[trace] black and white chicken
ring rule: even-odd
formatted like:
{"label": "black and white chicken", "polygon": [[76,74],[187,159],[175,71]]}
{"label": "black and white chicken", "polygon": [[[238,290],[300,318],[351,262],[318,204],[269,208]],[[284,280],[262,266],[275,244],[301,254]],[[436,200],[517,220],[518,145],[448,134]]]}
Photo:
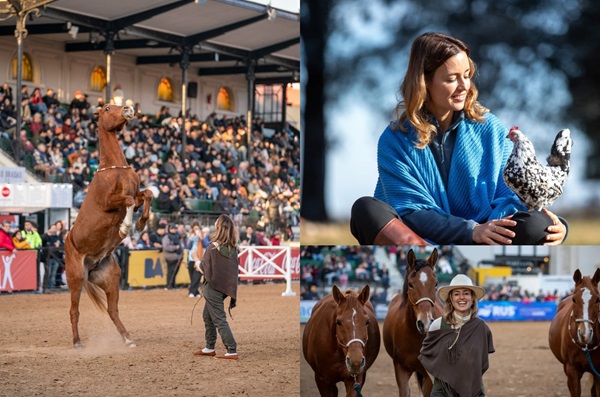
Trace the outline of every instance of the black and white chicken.
{"label": "black and white chicken", "polygon": [[563,193],[563,187],[566,181],[570,167],[570,158],[572,142],[569,129],[563,129],[557,135],[552,146],[550,155],[547,159],[548,165],[544,166],[538,162],[533,145],[530,141],[517,127],[513,127],[507,136],[515,145],[503,172],[503,178],[506,185],[517,194],[530,211],[535,209],[540,211],[549,206]]}

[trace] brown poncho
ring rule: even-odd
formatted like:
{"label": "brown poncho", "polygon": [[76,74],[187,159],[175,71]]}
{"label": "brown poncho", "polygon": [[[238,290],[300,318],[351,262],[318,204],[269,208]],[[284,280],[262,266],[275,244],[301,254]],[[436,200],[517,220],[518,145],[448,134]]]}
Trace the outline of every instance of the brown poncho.
{"label": "brown poncho", "polygon": [[[484,321],[476,317],[468,321],[462,326],[457,340],[458,329],[442,329],[428,332],[421,349],[419,359],[428,372],[450,386],[462,397],[471,397],[476,396],[483,390],[482,376],[489,367],[488,354],[495,352],[491,332]],[[449,348],[456,341],[454,345],[450,350]]]}
{"label": "brown poncho", "polygon": [[226,247],[218,247],[215,243],[211,243],[205,253],[201,261],[200,268],[206,279],[211,286],[215,289],[234,299],[237,299],[238,273],[238,262],[237,249]]}

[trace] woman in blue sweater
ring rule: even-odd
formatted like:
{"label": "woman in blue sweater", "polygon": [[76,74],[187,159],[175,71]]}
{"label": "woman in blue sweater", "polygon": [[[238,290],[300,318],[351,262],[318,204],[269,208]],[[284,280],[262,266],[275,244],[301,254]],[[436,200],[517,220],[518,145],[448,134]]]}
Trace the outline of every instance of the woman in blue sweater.
{"label": "woman in blue sweater", "polygon": [[378,168],[379,176],[374,197],[364,197],[356,201],[352,209],[351,229],[360,244],[395,245],[423,245],[427,241],[439,244],[512,244],[516,228],[522,214],[527,217],[525,231],[519,233],[527,234],[529,242],[520,244],[561,244],[567,234],[567,226],[558,217],[545,209],[540,213],[519,214],[519,219],[512,217],[519,211],[526,210],[517,197],[503,182],[502,173],[513,145],[506,137],[507,131],[500,121],[477,101],[478,92],[471,80],[475,72],[475,65],[469,56],[469,48],[462,41],[441,33],[425,33],[417,38],[412,45],[408,68],[400,92],[404,99],[394,110],[401,116],[382,133],[378,145]]}

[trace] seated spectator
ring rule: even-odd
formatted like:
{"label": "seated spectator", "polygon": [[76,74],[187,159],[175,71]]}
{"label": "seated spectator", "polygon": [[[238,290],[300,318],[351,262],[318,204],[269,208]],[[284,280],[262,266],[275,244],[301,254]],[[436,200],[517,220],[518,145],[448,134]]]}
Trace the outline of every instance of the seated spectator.
{"label": "seated spectator", "polygon": [[319,301],[320,299],[320,295],[319,297],[317,286],[313,284],[314,285],[311,285],[309,290],[305,295],[303,299],[305,300],[314,301]]}
{"label": "seated spectator", "polygon": [[37,148],[34,152],[33,155],[35,163],[34,168],[36,170],[42,172],[47,175],[50,174],[54,174],[56,170],[47,151],[47,148],[45,144],[39,144]]}

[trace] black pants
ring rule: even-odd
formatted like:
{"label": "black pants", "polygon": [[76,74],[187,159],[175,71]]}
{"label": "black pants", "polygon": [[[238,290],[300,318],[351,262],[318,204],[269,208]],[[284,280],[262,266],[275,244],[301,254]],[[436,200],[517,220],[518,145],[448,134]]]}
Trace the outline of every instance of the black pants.
{"label": "black pants", "polygon": [[190,278],[189,293],[190,294],[197,295],[199,292],[201,274],[194,268],[195,262],[195,261],[191,260],[193,261],[188,261],[188,270]]}
{"label": "black pants", "polygon": [[369,245],[373,244],[374,240],[381,229],[394,218],[400,219],[400,217],[392,207],[383,201],[370,197],[362,197],[356,200],[352,207],[350,224],[352,233],[361,245]]}
{"label": "black pants", "polygon": [[[394,209],[386,203],[372,197],[363,197],[354,202],[351,212],[351,232],[361,245],[371,245],[382,228],[394,218],[401,219]],[[514,215],[512,219],[517,221],[517,225],[511,228],[517,235],[512,239],[512,245],[536,245],[543,244],[548,233],[546,231],[547,227],[553,224],[551,220],[543,211],[534,211],[524,212],[520,211]],[[568,234],[568,224],[566,220],[560,217],[559,220],[565,225]],[[448,242],[439,241],[438,244],[448,244]]]}
{"label": "black pants", "polygon": [[165,258],[167,265],[167,288],[175,288],[175,280],[178,268],[178,266],[180,262],[180,258],[172,260],[166,260]]}

